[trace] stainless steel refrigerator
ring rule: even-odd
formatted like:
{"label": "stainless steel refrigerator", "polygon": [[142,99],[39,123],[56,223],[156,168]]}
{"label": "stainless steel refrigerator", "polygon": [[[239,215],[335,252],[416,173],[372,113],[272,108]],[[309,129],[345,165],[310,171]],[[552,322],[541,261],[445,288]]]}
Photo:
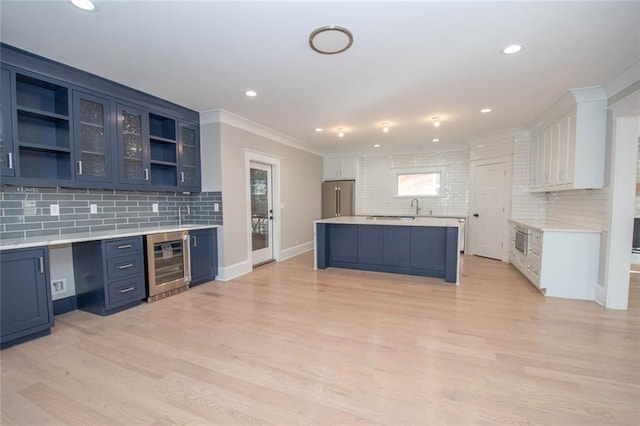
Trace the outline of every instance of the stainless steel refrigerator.
{"label": "stainless steel refrigerator", "polygon": [[323,183],[322,190],[322,219],[340,216],[353,216],[355,211],[355,180],[346,180],[344,181],[328,181]]}

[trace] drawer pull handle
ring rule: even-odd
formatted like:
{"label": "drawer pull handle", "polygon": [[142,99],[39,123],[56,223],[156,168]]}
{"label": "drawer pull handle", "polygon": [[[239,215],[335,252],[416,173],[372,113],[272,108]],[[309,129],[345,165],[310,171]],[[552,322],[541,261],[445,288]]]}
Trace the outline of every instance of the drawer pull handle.
{"label": "drawer pull handle", "polygon": [[128,264],[122,265],[118,267],[118,268],[122,270],[122,269],[126,269],[134,266],[133,262]]}
{"label": "drawer pull handle", "polygon": [[127,293],[134,290],[136,288],[132,286],[133,287],[129,287],[125,289],[120,290],[120,293]]}
{"label": "drawer pull handle", "polygon": [[121,249],[131,248],[132,246],[131,244],[127,244],[125,245],[121,245],[116,248]]}
{"label": "drawer pull handle", "polygon": [[8,153],[8,167],[9,169],[13,169],[14,168],[13,163],[13,153]]}

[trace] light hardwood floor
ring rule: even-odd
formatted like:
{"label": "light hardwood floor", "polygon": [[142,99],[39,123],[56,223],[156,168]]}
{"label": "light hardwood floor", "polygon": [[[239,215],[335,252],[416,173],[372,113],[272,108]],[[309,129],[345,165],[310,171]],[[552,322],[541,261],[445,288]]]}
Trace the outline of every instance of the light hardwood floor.
{"label": "light hardwood floor", "polygon": [[461,286],[448,285],[434,279],[336,269],[313,271],[311,252],[283,262],[265,266],[230,282],[211,282],[175,296],[104,318],[80,311],[57,317],[52,335],[5,350],[1,354],[1,421],[3,425],[70,424],[84,425],[147,424],[299,424],[478,425],[637,425],[640,417],[640,274],[635,274],[629,311],[608,311],[591,302],[544,298],[510,265],[482,258],[465,257]]}

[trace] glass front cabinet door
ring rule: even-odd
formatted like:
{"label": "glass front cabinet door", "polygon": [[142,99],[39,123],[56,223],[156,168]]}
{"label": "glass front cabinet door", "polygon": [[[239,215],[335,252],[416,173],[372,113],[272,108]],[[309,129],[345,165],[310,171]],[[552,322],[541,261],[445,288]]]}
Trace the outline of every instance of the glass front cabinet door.
{"label": "glass front cabinet door", "polygon": [[73,97],[75,113],[76,114],[74,134],[75,140],[75,157],[76,167],[75,172],[76,180],[87,181],[108,182],[112,181],[111,162],[109,114],[109,100],[76,91],[74,91]]}
{"label": "glass front cabinet door", "polygon": [[150,181],[148,129],[148,114],[144,111],[124,105],[119,104],[117,107],[118,139],[119,157],[119,182],[123,184],[149,185]]}
{"label": "glass front cabinet door", "polygon": [[11,98],[11,72],[6,69],[1,69],[1,76],[0,109],[0,167],[2,176],[15,176],[13,144],[12,121],[12,116],[11,111],[12,107]]}
{"label": "glass front cabinet door", "polygon": [[186,189],[191,188],[199,188],[200,182],[200,174],[199,143],[198,126],[184,123],[180,123],[179,127],[180,149],[181,153],[180,158],[180,167],[178,179],[178,185]]}

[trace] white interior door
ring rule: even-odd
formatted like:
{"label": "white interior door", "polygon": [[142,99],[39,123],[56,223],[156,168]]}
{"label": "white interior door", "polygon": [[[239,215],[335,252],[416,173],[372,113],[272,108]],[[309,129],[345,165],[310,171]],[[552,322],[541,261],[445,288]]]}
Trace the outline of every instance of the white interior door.
{"label": "white interior door", "polygon": [[273,205],[272,182],[272,166],[260,163],[250,162],[250,180],[251,224],[252,262],[253,266],[274,260],[273,237]]}
{"label": "white interior door", "polygon": [[503,259],[507,212],[507,190],[508,186],[507,167],[507,162],[494,162],[490,163],[475,164],[473,168],[474,184],[472,197],[474,201],[469,221],[472,228],[472,249],[470,253],[494,259]]}

